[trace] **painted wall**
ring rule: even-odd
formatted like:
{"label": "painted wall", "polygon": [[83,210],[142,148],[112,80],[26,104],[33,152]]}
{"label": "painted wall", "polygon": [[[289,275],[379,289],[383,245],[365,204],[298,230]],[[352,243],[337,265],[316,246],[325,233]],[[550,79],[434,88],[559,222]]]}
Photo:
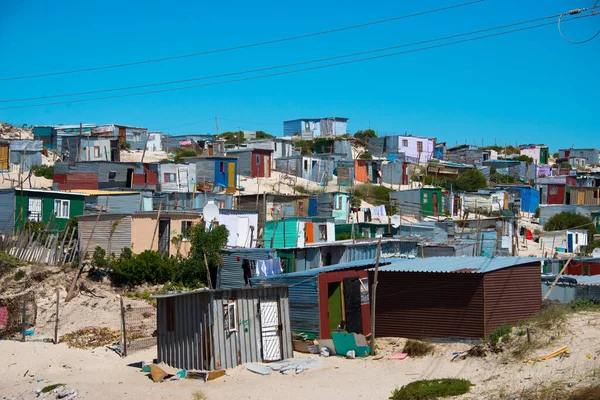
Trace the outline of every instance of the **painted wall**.
{"label": "painted wall", "polygon": [[[132,219],[131,228],[132,242],[131,249],[134,253],[138,254],[146,250],[153,250],[158,251],[159,239],[159,232],[156,228],[157,222],[156,217],[134,215]],[[182,234],[182,221],[191,221],[193,226],[202,222],[201,218],[195,215],[190,214],[186,215],[182,213],[181,215],[171,215],[167,217],[161,217],[161,219],[170,219],[169,256],[177,256],[177,246],[172,243],[172,240]],[[189,241],[183,240],[181,244],[179,251],[182,256],[187,256],[191,247]],[[152,245],[152,239],[154,235],[154,242]],[[156,235],[152,234],[156,229]]]}
{"label": "painted wall", "polygon": [[[217,220],[219,224],[226,226],[229,232],[227,247],[243,247],[245,248],[256,247],[256,242],[258,231],[258,213],[238,213],[228,214],[221,212]],[[250,228],[251,226],[255,228],[252,231]]]}
{"label": "painted wall", "polygon": [[[84,211],[84,200],[85,196],[54,192],[50,191],[23,191],[17,190],[15,193],[15,232],[21,229],[29,218],[33,218],[32,212],[29,208],[29,199],[41,199],[42,203],[42,210],[41,221],[47,224],[50,222],[49,228],[61,231],[66,227],[69,218],[77,216],[83,215]],[[67,217],[54,217],[55,211],[55,200],[67,200],[69,213]]]}
{"label": "painted wall", "polygon": [[[412,136],[397,136],[397,152],[405,154],[405,159],[408,161],[420,164],[425,164],[432,158],[435,147],[435,141],[429,138]],[[418,142],[422,143],[422,152],[418,151],[419,147]]]}
{"label": "painted wall", "polygon": [[111,158],[111,143],[110,139],[98,138],[93,137],[89,137],[82,140],[82,145],[80,155],[82,161],[113,161]]}

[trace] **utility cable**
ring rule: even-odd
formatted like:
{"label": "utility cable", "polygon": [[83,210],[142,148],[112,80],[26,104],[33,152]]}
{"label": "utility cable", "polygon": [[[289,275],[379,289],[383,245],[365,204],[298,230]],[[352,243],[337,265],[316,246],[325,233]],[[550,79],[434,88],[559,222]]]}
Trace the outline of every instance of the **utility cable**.
{"label": "utility cable", "polygon": [[[570,16],[575,15],[588,10],[588,9],[585,8],[581,9],[576,9],[560,14],[558,18],[558,23],[557,25],[559,33],[563,39],[572,44],[577,44],[575,45],[587,43],[591,41],[596,38],[600,33],[599,29],[594,35],[587,39],[580,41],[575,41],[568,38],[563,34],[561,26],[562,20],[563,17],[568,15]],[[599,7],[600,1],[599,0],[591,7],[591,16],[596,15],[597,11],[595,9]]]}
{"label": "utility cable", "polygon": [[0,103],[27,101],[66,97],[79,96],[101,93],[105,93],[130,90],[198,81],[261,72],[277,69],[287,68],[316,63],[323,62],[375,53],[401,48],[414,46],[441,41],[488,32],[541,21],[558,17],[561,14],[556,14],[550,16],[498,26],[464,33],[455,34],[443,37],[431,39],[410,43],[346,54],[292,63],[228,73],[170,81],[106,89],[52,95],[4,100],[0,100]]}
{"label": "utility cable", "polygon": [[[414,49],[363,58],[316,66],[287,71],[228,80],[224,81],[171,88],[124,94],[100,97],[43,103],[5,107],[1,107],[0,110],[29,108],[63,104],[78,103],[137,96],[157,93],[161,93],[203,87],[213,86],[246,81],[261,79],[277,76],[288,75],[303,72],[323,69],[342,65],[346,65],[405,54],[418,52],[431,49],[445,47],[457,44],[465,43],[488,38],[495,37],[538,28],[546,26],[552,25],[556,22],[551,22],[486,35],[472,38],[465,39]],[[575,19],[590,17],[594,15],[586,15],[572,18],[566,21],[571,21]]]}
{"label": "utility cable", "polygon": [[287,37],[218,49],[167,57],[122,63],[97,67],[93,67],[62,71],[36,74],[4,78],[0,78],[0,81],[6,81],[27,79],[70,74],[102,70],[154,63],[199,56],[226,52],[290,41],[356,29],[395,21],[434,13],[471,5],[485,1],[486,0],[473,0],[465,2],[429,10],[417,12],[385,19],[358,24],[316,32]]}

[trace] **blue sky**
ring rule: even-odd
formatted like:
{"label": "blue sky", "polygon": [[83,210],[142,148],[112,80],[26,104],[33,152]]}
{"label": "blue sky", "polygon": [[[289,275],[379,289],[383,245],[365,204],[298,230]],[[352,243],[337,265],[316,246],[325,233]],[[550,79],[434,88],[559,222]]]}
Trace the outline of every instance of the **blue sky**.
{"label": "blue sky", "polygon": [[[175,134],[215,132],[214,117],[218,115],[220,131],[240,129],[263,130],[281,136],[283,120],[303,117],[348,116],[350,133],[370,126],[381,134],[404,132],[435,137],[450,143],[547,143],[553,151],[562,146],[600,147],[598,66],[600,61],[600,38],[579,47],[562,40],[554,24],[547,27],[479,41],[332,68],[237,83],[117,99],[19,109],[0,110],[0,121],[16,124],[117,123],[140,126]],[[308,0],[291,4],[279,1],[250,2],[146,1],[17,0],[0,2],[0,78],[113,64],[227,47],[330,29],[456,4],[463,0],[434,0],[407,2],[350,0],[343,3]],[[592,1],[489,0],[470,6],[359,29],[271,45],[140,66],[32,79],[0,82],[0,100],[94,90],[226,73],[392,46],[546,16],[579,7],[591,7]],[[576,40],[592,36],[600,27],[600,15],[563,25],[565,33]],[[0,107],[30,103],[0,103]]]}

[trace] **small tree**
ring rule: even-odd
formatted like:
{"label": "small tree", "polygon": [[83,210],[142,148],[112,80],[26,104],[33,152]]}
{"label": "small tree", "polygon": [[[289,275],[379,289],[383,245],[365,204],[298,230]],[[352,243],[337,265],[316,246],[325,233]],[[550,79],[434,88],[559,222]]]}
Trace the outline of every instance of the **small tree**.
{"label": "small tree", "polygon": [[368,142],[369,139],[378,137],[374,130],[370,129],[366,129],[365,131],[361,130],[357,131],[354,135],[355,138],[364,142]]}
{"label": "small tree", "polygon": [[[191,229],[190,242],[191,246],[188,259],[181,260],[177,273],[173,280],[182,283],[187,287],[197,287],[204,286],[207,282],[207,270],[214,270],[222,263],[221,254],[221,250],[226,247],[229,232],[225,226],[218,226],[209,231],[202,225],[198,224]],[[208,264],[206,266],[205,259]]]}
{"label": "small tree", "polygon": [[361,159],[369,160],[373,159],[373,157],[369,152],[365,152],[361,154],[360,154],[358,158]]}
{"label": "small tree", "polygon": [[555,215],[548,220],[544,225],[544,229],[547,231],[552,231],[578,228],[579,229],[587,229],[589,241],[592,241],[593,235],[598,233],[596,227],[589,217],[574,213],[566,212],[562,212]]}
{"label": "small tree", "polygon": [[453,184],[456,189],[464,191],[472,191],[488,187],[487,186],[487,182],[485,176],[478,170],[472,167],[463,173],[455,180]]}

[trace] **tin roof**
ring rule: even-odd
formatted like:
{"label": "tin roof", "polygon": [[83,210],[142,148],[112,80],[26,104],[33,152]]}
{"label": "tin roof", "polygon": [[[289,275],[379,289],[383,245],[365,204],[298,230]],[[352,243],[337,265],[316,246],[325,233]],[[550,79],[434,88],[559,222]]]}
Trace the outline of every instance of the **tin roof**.
{"label": "tin roof", "polygon": [[125,195],[138,194],[141,192],[133,191],[114,191],[106,190],[84,189],[77,189],[75,190],[65,190],[61,192],[64,192],[74,194],[82,194],[91,196],[104,195]]}
{"label": "tin roof", "polygon": [[390,264],[379,268],[379,272],[422,272],[445,273],[487,273],[498,270],[515,266],[536,262],[540,262],[543,258],[527,257],[432,257],[430,258],[400,259],[390,260]]}
{"label": "tin roof", "polygon": [[[233,289],[209,289],[203,288],[205,289],[197,289],[192,291],[184,292],[174,292],[162,294],[151,295],[150,298],[160,299],[176,297],[204,293],[214,293],[214,294],[218,293],[231,292]],[[238,291],[242,291],[251,292],[253,291],[256,292],[263,288],[255,287],[247,287],[245,288],[237,288],[233,290]],[[278,285],[273,287],[282,287],[285,285]]]}
{"label": "tin roof", "polygon": [[[271,279],[278,279],[282,277],[296,278],[303,277],[313,277],[323,273],[347,269],[366,267],[375,265],[375,259],[369,259],[365,260],[362,260],[344,263],[301,271],[291,273],[268,276],[263,276],[251,278],[254,279],[266,280]],[[379,264],[381,265],[388,262],[383,261]]]}

